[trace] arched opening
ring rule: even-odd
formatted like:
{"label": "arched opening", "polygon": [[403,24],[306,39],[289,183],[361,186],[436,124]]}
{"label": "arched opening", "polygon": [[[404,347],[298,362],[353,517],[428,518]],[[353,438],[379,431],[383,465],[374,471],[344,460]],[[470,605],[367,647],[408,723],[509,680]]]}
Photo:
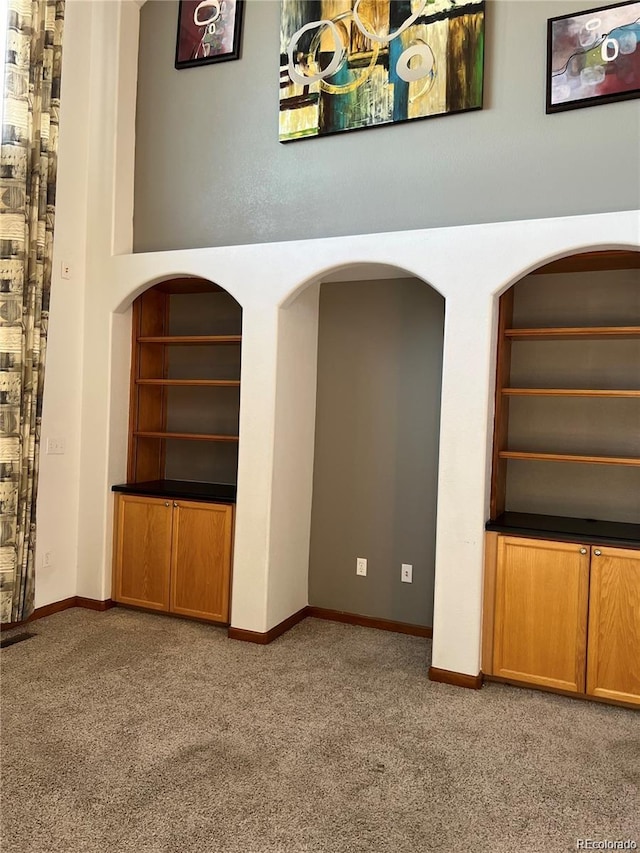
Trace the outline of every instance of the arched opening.
{"label": "arched opening", "polygon": [[578,254],[544,265],[511,286],[500,298],[491,508],[485,551],[483,642],[483,672],[493,678],[636,704],[640,703],[640,678],[637,667],[640,651],[640,616],[637,605],[640,582],[640,253],[619,251]]}
{"label": "arched opening", "polygon": [[500,313],[491,512],[492,520],[506,512],[587,518],[640,524],[640,334],[640,252],[582,252],[541,266],[511,286],[500,298]]}
{"label": "arched opening", "polygon": [[162,281],[141,292],[132,304],[132,351],[126,484],[116,485],[116,528],[113,599],[121,603],[229,624],[232,535],[238,464],[242,307],[224,288],[202,278],[180,277]]}
{"label": "arched opening", "polygon": [[[307,303],[307,317],[313,317],[313,333],[305,338],[313,359],[308,375],[316,388],[309,402],[307,446],[314,462],[309,472],[311,490],[308,591],[310,611],[330,616],[340,613],[417,628],[427,634],[433,623],[437,482],[445,300],[436,290],[407,271],[378,264],[359,264],[333,271],[298,293],[280,313],[300,312]],[[357,558],[367,559],[366,577],[356,571]],[[281,335],[286,337],[287,323],[284,319]],[[402,581],[402,564],[409,567]]]}
{"label": "arched opening", "polygon": [[133,304],[134,347],[132,354],[132,375],[128,483],[157,480],[184,481],[236,485],[237,474],[242,317],[242,309],[235,299],[220,286],[200,278],[173,278],[154,285],[137,297]]}

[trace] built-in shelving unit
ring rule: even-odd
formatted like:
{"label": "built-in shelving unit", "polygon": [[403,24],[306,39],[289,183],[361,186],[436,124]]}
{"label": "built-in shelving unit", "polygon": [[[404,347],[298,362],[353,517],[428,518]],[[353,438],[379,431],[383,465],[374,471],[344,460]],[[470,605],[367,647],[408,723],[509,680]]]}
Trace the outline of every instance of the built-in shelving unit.
{"label": "built-in shelving unit", "polygon": [[[525,492],[529,478],[539,490],[546,477],[549,483],[549,499],[553,499],[558,475],[544,474],[538,469],[518,467],[509,479],[509,463],[525,466],[555,463],[559,465],[640,468],[640,305],[640,254],[631,252],[597,252],[561,260],[535,272],[539,274],[562,274],[555,289],[549,279],[542,300],[548,297],[548,306],[535,301],[535,281],[526,282],[522,305],[518,305],[520,282],[504,294],[500,299],[491,509],[492,520],[509,510],[523,511],[521,507],[508,505],[509,482],[520,497]],[[573,309],[570,303],[569,292],[577,294]],[[516,402],[519,406],[517,418],[512,413]],[[632,346],[632,350],[621,351],[619,347]],[[620,359],[619,372],[613,361]],[[605,316],[597,316],[599,305]],[[568,473],[563,482],[569,482],[572,475]],[[608,301],[609,283],[613,296]],[[518,369],[513,370],[517,355]],[[540,347],[557,347],[546,351]],[[610,412],[610,429],[606,412]],[[584,322],[562,322],[570,319]]]}
{"label": "built-in shelving unit", "polygon": [[[234,482],[237,457],[240,378],[241,308],[221,287],[194,279],[183,278],[165,282],[144,292],[134,303],[128,482],[133,483],[171,479]],[[220,451],[220,465],[216,464],[215,445],[237,445],[234,451]],[[199,451],[187,449],[197,443],[211,449]],[[228,353],[223,358],[219,356],[221,349]],[[213,334],[202,334],[210,328]]]}
{"label": "built-in shelving unit", "polygon": [[168,280],[147,290],[134,301],[132,316],[132,349],[127,484],[116,485],[112,599],[118,603],[223,624],[229,623],[234,507],[236,494],[239,415],[241,338],[241,306],[227,293],[215,284],[198,279],[184,278]]}
{"label": "built-in shelving unit", "polygon": [[485,677],[638,707],[640,703],[640,429],[640,252],[589,252],[549,264],[514,285],[500,299],[491,506],[485,542],[482,667]]}

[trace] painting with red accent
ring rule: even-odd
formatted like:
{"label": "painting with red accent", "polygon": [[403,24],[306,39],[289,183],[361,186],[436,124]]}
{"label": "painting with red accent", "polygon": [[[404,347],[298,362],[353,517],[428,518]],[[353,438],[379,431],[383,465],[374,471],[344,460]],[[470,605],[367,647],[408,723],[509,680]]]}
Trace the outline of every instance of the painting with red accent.
{"label": "painting with red accent", "polygon": [[548,22],[547,113],[640,97],[640,2],[632,1],[553,18]]}
{"label": "painting with red accent", "polygon": [[175,67],[178,69],[239,58],[243,4],[243,0],[181,0],[179,7]]}

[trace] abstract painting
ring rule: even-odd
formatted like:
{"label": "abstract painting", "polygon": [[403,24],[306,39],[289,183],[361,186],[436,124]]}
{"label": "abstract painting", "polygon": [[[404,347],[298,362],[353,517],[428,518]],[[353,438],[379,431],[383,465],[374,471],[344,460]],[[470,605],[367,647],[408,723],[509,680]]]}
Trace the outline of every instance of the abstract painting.
{"label": "abstract painting", "polygon": [[550,19],[548,25],[547,113],[640,97],[640,2],[626,2]]}
{"label": "abstract painting", "polygon": [[282,0],[280,50],[280,142],[286,142],[300,139],[482,108],[484,44],[484,0],[457,2],[453,0]]}
{"label": "abstract painting", "polygon": [[175,66],[178,69],[239,58],[239,53],[243,6],[244,0],[180,0],[179,6]]}

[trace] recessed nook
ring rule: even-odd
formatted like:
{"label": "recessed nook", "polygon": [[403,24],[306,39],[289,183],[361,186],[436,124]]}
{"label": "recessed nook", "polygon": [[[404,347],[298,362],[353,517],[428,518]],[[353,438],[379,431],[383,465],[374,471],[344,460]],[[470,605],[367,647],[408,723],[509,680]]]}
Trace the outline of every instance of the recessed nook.
{"label": "recessed nook", "polygon": [[640,625],[638,618],[640,595],[640,252],[603,252],[570,257],[544,266],[512,286],[501,296],[497,350],[497,374],[490,512],[486,542],[482,671],[495,678],[635,705],[640,704]]}

